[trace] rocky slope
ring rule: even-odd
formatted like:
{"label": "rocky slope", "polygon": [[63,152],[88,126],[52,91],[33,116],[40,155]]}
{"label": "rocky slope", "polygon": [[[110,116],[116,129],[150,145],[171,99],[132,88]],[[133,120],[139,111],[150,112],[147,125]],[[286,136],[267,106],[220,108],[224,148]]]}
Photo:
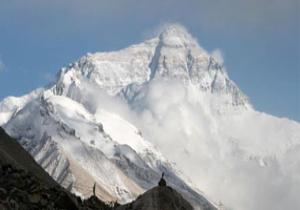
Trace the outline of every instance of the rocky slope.
{"label": "rocky slope", "polygon": [[43,168],[42,168],[38,165],[30,154],[24,150],[20,144],[15,140],[8,136],[4,130],[0,127],[0,162],[1,166],[8,165],[15,168],[21,168],[27,171],[31,171],[31,173],[35,174],[35,175],[39,181],[44,183],[47,187],[55,187],[59,185],[52,179],[52,178],[49,174],[45,172]]}
{"label": "rocky slope", "polygon": [[39,210],[43,209],[56,210],[62,209],[83,210],[102,209],[112,209],[112,208],[96,198],[91,197],[90,199],[85,200],[81,200],[81,198],[73,195],[58,185],[34,160],[17,142],[16,140],[8,136],[0,126],[0,209],[3,210]]}

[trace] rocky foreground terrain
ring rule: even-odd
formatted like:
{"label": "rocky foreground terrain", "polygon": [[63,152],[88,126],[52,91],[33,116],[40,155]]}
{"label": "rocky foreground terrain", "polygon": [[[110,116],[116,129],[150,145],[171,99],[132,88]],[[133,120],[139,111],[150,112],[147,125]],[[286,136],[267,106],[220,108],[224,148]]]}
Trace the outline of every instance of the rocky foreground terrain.
{"label": "rocky foreground terrain", "polygon": [[106,204],[100,200],[95,196],[91,196],[89,199],[83,200],[79,197],[72,194],[58,186],[57,187],[49,188],[39,182],[37,178],[29,172],[22,169],[18,169],[14,168],[10,165],[2,165],[0,172],[0,210],[60,210],[64,209],[69,210],[92,210],[96,209],[103,210],[158,210],[162,209],[167,210],[193,210],[193,208],[180,194],[170,187],[166,186],[158,186],[153,188],[137,198],[136,200],[127,204],[120,206],[117,204]]}
{"label": "rocky foreground terrain", "polygon": [[192,210],[193,208],[182,196],[170,187],[165,185],[155,187],[137,198],[136,201],[120,206],[118,203],[105,203],[93,195],[87,199],[83,199],[71,193],[57,184],[34,160],[15,140],[7,135],[1,127],[0,129],[0,210],[86,210],[159,210]]}
{"label": "rocky foreground terrain", "polygon": [[22,169],[17,169],[9,165],[2,165],[0,172],[0,210],[40,210],[44,209],[51,210],[65,209],[72,210],[82,210],[99,209],[108,210],[113,208],[105,204],[94,196],[86,200],[81,200],[81,198],[76,196],[57,186],[57,187],[50,188],[46,186],[42,183],[33,175],[27,171]]}
{"label": "rocky foreground terrain", "polygon": [[6,134],[2,128],[0,128],[0,210],[56,210],[60,209],[73,210],[86,210],[95,209],[108,210],[113,209],[113,205],[106,204],[94,196],[84,200],[59,186],[34,160],[17,142],[17,141]]}

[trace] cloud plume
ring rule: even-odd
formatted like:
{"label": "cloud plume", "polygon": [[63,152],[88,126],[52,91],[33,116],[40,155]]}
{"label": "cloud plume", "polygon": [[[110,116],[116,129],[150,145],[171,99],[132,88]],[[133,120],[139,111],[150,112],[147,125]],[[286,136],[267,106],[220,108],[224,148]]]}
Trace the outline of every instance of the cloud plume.
{"label": "cloud plume", "polygon": [[300,181],[297,177],[299,173],[300,146],[286,146],[284,140],[291,133],[299,137],[299,125],[291,121],[287,122],[275,117],[253,111],[249,111],[235,116],[221,116],[213,112],[210,107],[210,95],[197,90],[193,85],[187,85],[175,80],[155,80],[142,90],[138,101],[128,104],[118,98],[110,96],[87,83],[81,84],[82,92],[86,93],[84,97],[80,96],[81,101],[91,112],[95,112],[99,109],[104,109],[118,114],[138,127],[142,132],[145,139],[151,142],[170,160],[176,162],[177,166],[193,183],[199,189],[216,202],[220,202],[229,209],[248,210],[260,210],[271,209],[275,210],[288,209],[294,209],[300,205],[297,196],[300,192]]}

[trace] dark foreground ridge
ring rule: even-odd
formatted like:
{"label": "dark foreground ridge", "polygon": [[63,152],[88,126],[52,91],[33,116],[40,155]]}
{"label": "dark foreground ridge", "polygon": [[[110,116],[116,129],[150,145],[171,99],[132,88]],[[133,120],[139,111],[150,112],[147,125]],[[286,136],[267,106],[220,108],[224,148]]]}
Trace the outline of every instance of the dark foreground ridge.
{"label": "dark foreground ridge", "polygon": [[193,210],[193,207],[176,191],[167,185],[163,177],[159,182],[158,186],[153,188],[141,195],[133,202],[120,206],[116,203],[111,205],[106,204],[93,195],[89,199],[83,200],[79,197],[69,192],[58,185],[34,160],[17,142],[17,141],[6,134],[4,130],[0,126],[0,210],[97,210],[182,210]]}
{"label": "dark foreground ridge", "polygon": [[134,201],[128,204],[118,207],[117,210],[193,210],[193,207],[176,191],[167,185],[167,183],[165,179],[164,178],[164,173],[163,173],[157,187],[155,187],[141,195]]}
{"label": "dark foreground ridge", "polygon": [[193,208],[180,194],[170,187],[166,186],[162,187],[163,186],[158,186],[153,188],[137,198],[136,200],[131,203],[118,207],[117,210],[193,210]]}
{"label": "dark foreground ridge", "polygon": [[0,210],[71,210],[90,210],[94,209],[109,210],[113,209],[112,207],[106,204],[97,198],[93,196],[86,200],[81,200],[81,198],[74,195],[59,186],[50,188],[46,186],[42,183],[33,175],[25,170],[21,169],[17,169],[12,166],[8,164],[6,165],[2,165],[0,169]]}
{"label": "dark foreground ridge", "polygon": [[50,187],[54,187],[58,186],[58,185],[47,172],[45,172],[43,168],[37,163],[35,161],[31,155],[14,139],[12,138],[0,127],[0,166],[7,165],[11,165],[11,167],[16,168],[23,169],[26,171],[30,172],[35,175],[39,182],[43,183],[45,186]]}
{"label": "dark foreground ridge", "polygon": [[111,210],[115,208],[106,204],[97,198],[93,196],[86,200],[82,200],[78,197],[59,186],[34,160],[17,142],[17,141],[6,134],[4,130],[0,126],[0,210],[92,210],[96,209],[107,210]]}

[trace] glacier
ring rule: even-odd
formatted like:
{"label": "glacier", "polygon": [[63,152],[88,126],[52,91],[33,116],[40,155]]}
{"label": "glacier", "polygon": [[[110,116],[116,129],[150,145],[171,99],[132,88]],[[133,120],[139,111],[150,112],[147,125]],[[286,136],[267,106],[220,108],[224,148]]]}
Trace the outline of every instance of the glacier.
{"label": "glacier", "polygon": [[280,118],[256,111],[248,98],[229,77],[225,68],[218,58],[201,47],[196,39],[192,37],[182,25],[173,24],[168,26],[156,37],[118,51],[89,53],[78,60],[61,69],[57,75],[56,81],[21,97],[7,97],[0,104],[0,125],[21,144],[56,181],[66,188],[84,197],[91,195],[92,185],[97,182],[97,196],[106,201],[128,202],[157,183],[161,173],[165,172],[169,184],[180,191],[196,208],[203,209],[297,209],[300,205],[298,198],[300,191],[300,147],[300,123],[284,118]]}

